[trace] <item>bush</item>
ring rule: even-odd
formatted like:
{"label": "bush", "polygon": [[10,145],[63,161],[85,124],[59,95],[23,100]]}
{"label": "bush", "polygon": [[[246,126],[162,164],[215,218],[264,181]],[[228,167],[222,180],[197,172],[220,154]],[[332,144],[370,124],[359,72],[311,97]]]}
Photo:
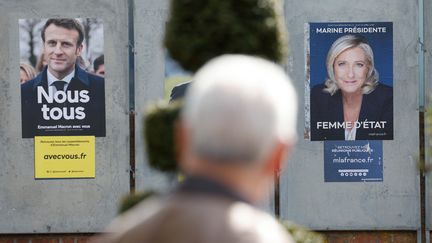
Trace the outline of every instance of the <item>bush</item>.
{"label": "bush", "polygon": [[167,104],[161,103],[153,105],[148,111],[144,120],[144,134],[146,145],[146,149],[148,156],[150,166],[162,172],[172,172],[177,170],[176,156],[175,153],[174,133],[176,120],[178,119],[181,103],[176,103]]}
{"label": "bush", "polygon": [[296,243],[323,243],[325,242],[325,238],[320,234],[310,230],[302,226],[296,224],[289,221],[283,221],[282,223],[285,228],[291,235]]}
{"label": "bush", "polygon": [[286,30],[283,19],[277,12],[277,5],[282,3],[277,0],[208,0],[204,1],[188,0],[172,0],[170,18],[167,24],[164,43],[170,55],[185,69],[194,72],[209,60],[223,54],[244,54],[258,56],[277,62],[283,62],[287,51]]}

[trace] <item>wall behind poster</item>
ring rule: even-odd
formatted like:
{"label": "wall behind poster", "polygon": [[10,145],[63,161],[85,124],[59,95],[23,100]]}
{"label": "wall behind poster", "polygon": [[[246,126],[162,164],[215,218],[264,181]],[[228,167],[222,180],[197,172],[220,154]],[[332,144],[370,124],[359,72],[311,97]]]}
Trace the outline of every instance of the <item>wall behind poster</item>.
{"label": "wall behind poster", "polygon": [[136,98],[136,128],[137,132],[136,141],[136,161],[140,161],[136,165],[136,182],[137,190],[149,190],[166,191],[170,189],[176,180],[176,175],[169,175],[160,172],[149,167],[144,149],[143,122],[143,116],[147,107],[150,102],[163,99],[165,91],[164,83],[165,77],[165,51],[161,44],[163,39],[164,27],[167,20],[168,10],[168,1],[135,1],[135,12],[141,14],[136,14],[134,19],[136,42],[137,44],[135,49],[138,57],[135,61],[136,73],[136,77],[141,81],[136,83],[135,89],[140,98]]}
{"label": "wall behind poster", "polygon": [[[432,175],[430,171],[426,177],[426,227],[430,232],[432,220]],[[430,55],[431,51],[432,41],[432,29],[430,25],[426,25],[425,34],[428,38],[425,38],[425,44],[428,48],[426,53],[425,63],[425,67],[429,67],[432,65],[432,55]],[[429,98],[427,102],[430,105],[432,101],[430,94],[432,94],[432,79],[428,78],[425,79],[426,83],[425,94]],[[431,146],[426,146],[426,163],[430,166],[432,166],[432,156]],[[425,137],[426,145],[428,145],[427,141],[431,141],[432,137],[432,127],[428,126],[430,127],[426,127],[426,135]],[[425,71],[425,77],[432,77],[432,69],[426,68]],[[432,19],[432,16],[428,14],[425,14],[425,23],[431,23]],[[425,2],[425,8],[428,12],[432,7],[432,2]],[[428,112],[430,110],[430,106],[427,109]]]}
{"label": "wall behind poster", "polygon": [[[135,1],[135,10],[136,14],[134,19],[136,44],[135,52],[138,58],[136,58],[136,97],[136,117],[136,187],[137,191],[150,190],[154,190],[163,192],[170,191],[178,182],[178,174],[170,174],[162,173],[149,167],[147,161],[143,137],[143,116],[149,104],[157,100],[168,100],[172,88],[175,84],[190,80],[192,74],[179,70],[179,67],[167,58],[165,49],[161,44],[163,40],[163,36],[168,15],[168,1]],[[269,187],[267,199],[260,206],[270,212],[274,212],[273,189]]]}
{"label": "wall behind poster", "polygon": [[[359,2],[343,2],[332,0],[313,2],[294,0],[285,0],[286,21],[290,35],[290,54],[287,67],[295,83],[300,98],[299,107],[304,107],[305,100],[309,99],[305,93],[305,65],[304,24],[312,22],[393,22],[394,60],[393,68],[394,120],[394,140],[383,141],[383,182],[367,183],[324,183],[324,144],[320,141],[312,142],[300,138],[295,151],[282,175],[281,184],[281,211],[282,217],[316,229],[327,230],[361,230],[396,229],[417,230],[419,226],[419,190],[415,156],[418,150],[417,70],[417,19],[418,15],[416,2],[396,1],[379,1],[367,0]],[[298,130],[299,134],[303,133],[305,118],[300,112]]]}
{"label": "wall behind poster", "polygon": [[[128,84],[127,79],[128,73],[127,44],[127,2],[121,0],[87,1],[81,0],[75,1],[25,0],[23,1],[0,1],[0,10],[0,70],[0,163],[2,167],[0,174],[0,233],[96,232],[101,231],[116,214],[118,199],[129,192],[128,135]],[[96,17],[103,20],[104,26],[106,77],[105,81],[106,101],[106,137],[96,137],[96,179],[65,180],[34,180],[34,139],[21,139],[21,132],[19,65],[20,60],[18,19],[50,18],[51,17],[64,17],[75,18]]]}

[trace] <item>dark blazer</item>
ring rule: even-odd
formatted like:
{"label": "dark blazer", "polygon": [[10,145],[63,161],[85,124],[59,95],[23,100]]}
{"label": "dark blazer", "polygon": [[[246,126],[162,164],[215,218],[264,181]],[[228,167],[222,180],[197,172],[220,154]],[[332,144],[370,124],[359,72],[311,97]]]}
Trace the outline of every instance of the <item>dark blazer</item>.
{"label": "dark blazer", "polygon": [[[41,99],[43,103],[38,103],[37,90],[38,87],[43,87],[48,94],[47,67],[37,76],[33,79],[21,85],[22,138],[32,138],[35,136],[53,136],[76,135],[92,135],[100,137],[105,135],[105,103],[104,78],[87,72],[76,65],[75,70],[75,74],[68,86],[66,92],[70,94],[70,99],[63,103],[58,103],[54,100],[51,104],[44,98]],[[79,91],[87,90],[89,99],[87,103],[84,98],[79,96]],[[44,105],[51,110],[45,112],[45,118],[42,110]],[[78,119],[77,117],[83,118],[82,113],[86,114],[84,119]],[[53,117],[47,117],[51,111]],[[63,115],[58,114],[61,110]]]}
{"label": "dark blazer", "polygon": [[172,102],[176,100],[184,98],[185,95],[191,81],[183,83],[182,83],[174,87],[171,92],[170,97],[170,102]]}
{"label": "dark blazer", "polygon": [[[367,124],[357,128],[356,135],[356,140],[393,140],[393,91],[392,87],[379,83],[375,90],[369,94],[364,94],[363,96],[361,108],[359,116],[359,121]],[[330,140],[345,140],[344,128],[335,128],[327,129],[317,128],[318,122],[329,122],[333,123],[337,122],[342,123],[344,120],[342,98],[342,92],[338,91],[332,96],[322,90],[325,88],[324,84],[320,84],[313,87],[311,92],[310,103],[311,131],[311,141]],[[372,122],[383,122],[378,125]],[[385,122],[384,126],[380,125]]]}

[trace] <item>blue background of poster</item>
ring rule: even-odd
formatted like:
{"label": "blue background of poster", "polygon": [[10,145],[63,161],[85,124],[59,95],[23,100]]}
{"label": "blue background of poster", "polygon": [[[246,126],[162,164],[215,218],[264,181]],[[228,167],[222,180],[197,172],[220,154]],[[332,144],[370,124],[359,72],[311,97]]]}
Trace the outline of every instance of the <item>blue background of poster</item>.
{"label": "blue background of poster", "polygon": [[333,42],[338,38],[344,35],[356,33],[317,33],[315,28],[340,27],[386,27],[386,33],[358,33],[366,38],[374,53],[374,60],[375,66],[379,74],[379,81],[389,86],[393,86],[393,22],[379,22],[335,23],[309,23],[310,29],[310,88],[317,84],[324,83],[327,77],[326,62],[327,54]]}
{"label": "blue background of poster", "polygon": [[[372,140],[368,141],[324,141],[324,174],[325,182],[376,182],[383,181],[383,168],[382,145],[382,141],[376,140]],[[355,162],[356,163],[346,162],[350,159],[363,160],[363,163]],[[344,160],[344,164],[340,162]]]}

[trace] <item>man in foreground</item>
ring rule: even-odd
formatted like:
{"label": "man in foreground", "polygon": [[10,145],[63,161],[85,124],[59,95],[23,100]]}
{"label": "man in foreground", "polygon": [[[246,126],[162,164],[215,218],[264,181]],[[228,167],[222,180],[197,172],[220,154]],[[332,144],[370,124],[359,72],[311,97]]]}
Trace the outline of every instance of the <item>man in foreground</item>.
{"label": "man in foreground", "polygon": [[198,71],[188,91],[178,127],[176,140],[181,171],[186,175],[186,179],[174,192],[162,199],[149,199],[138,205],[115,220],[108,229],[108,233],[100,242],[203,243],[237,242],[252,243],[272,243],[293,242],[290,236],[274,218],[253,206],[262,200],[273,179],[274,171],[279,169],[289,153],[296,140],[296,117],[297,111],[296,94],[289,79],[279,66],[263,59],[241,55],[225,55],[211,61]]}

